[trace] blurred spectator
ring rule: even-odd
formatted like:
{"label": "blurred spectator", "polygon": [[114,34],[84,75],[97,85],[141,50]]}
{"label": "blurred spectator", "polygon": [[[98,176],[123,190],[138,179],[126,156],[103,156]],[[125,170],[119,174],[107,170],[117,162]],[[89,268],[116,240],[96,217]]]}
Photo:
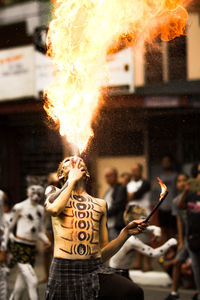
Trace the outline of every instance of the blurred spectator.
{"label": "blurred spectator", "polygon": [[167,298],[164,300],[171,300],[178,299],[179,297],[178,290],[180,282],[180,279],[181,265],[188,259],[189,255],[187,249],[187,244],[186,246],[184,235],[185,237],[185,222],[186,220],[185,215],[183,210],[178,208],[178,202],[181,197],[187,183],[188,177],[185,173],[181,173],[177,176],[176,183],[176,187],[178,195],[175,197],[172,203],[172,213],[176,218],[177,222],[178,242],[178,252],[172,262],[172,288],[171,292]]}
{"label": "blurred spectator", "polygon": [[134,163],[131,169],[131,181],[128,183],[127,188],[128,196],[129,206],[136,205],[140,206],[145,209],[147,214],[150,212],[150,201],[149,196],[150,188],[150,184],[147,180],[143,179],[143,166],[138,163]]}
{"label": "blurred spectator", "polygon": [[[128,197],[128,205],[130,209],[130,206],[133,214],[137,214],[138,210],[142,210],[141,209],[145,210],[145,214],[148,215],[150,212],[150,184],[147,180],[143,179],[143,167],[140,163],[136,163],[132,165],[131,172],[131,181],[128,183],[127,187]],[[135,269],[139,269],[143,268],[143,271],[149,271],[151,268],[150,262],[150,258],[146,256],[143,256],[141,253],[137,252],[136,255],[136,264],[134,267]],[[144,234],[143,242],[147,244],[149,243],[149,238],[148,234]],[[143,261],[144,259],[144,266],[142,266]]]}
{"label": "blurred spectator", "polygon": [[127,194],[126,187],[122,186],[118,181],[118,173],[116,169],[111,167],[105,170],[105,179],[109,187],[106,192],[104,198],[106,200],[108,208],[108,226],[109,240],[112,240],[116,238],[119,234],[121,230],[124,226],[123,215],[127,202]]}
{"label": "blurred spectator", "polygon": [[[44,258],[43,256],[44,262],[44,266],[45,276],[40,281],[40,283],[45,282],[47,281],[49,274],[50,265],[52,260],[53,248],[53,232],[51,220],[51,216],[45,210],[45,218],[44,216],[45,224],[45,228],[46,234],[49,239],[51,242],[51,247],[45,248],[44,251]],[[57,187],[60,187],[57,175],[57,173],[55,172],[48,174],[48,185],[53,185]]]}
{"label": "blurred spectator", "polygon": [[194,164],[191,171],[192,175],[197,180],[193,180],[188,181],[188,185],[187,185],[183,194],[178,203],[178,207],[186,211],[186,236],[188,248],[188,251],[192,261],[192,265],[197,292],[194,296],[192,300],[200,300],[200,162]]}
{"label": "blurred spectator", "polygon": [[[176,229],[175,231],[176,225],[176,219],[172,214],[172,200],[175,198],[176,194],[176,184],[177,172],[174,171],[174,163],[173,159],[171,155],[165,155],[162,160],[162,164],[163,172],[159,175],[161,179],[167,187],[168,191],[168,195],[166,201],[163,202],[159,209],[158,214],[159,224],[162,229],[163,237],[163,241],[165,241],[174,235],[175,235]],[[158,193],[159,195],[159,190]],[[157,195],[156,198],[157,200]]]}
{"label": "blurred spectator", "polygon": [[[0,299],[3,300],[7,300],[8,292],[8,268],[7,268],[5,263],[1,263],[5,261],[5,254],[1,251],[0,252]],[[3,209],[5,201],[7,201],[7,195],[1,189],[0,191],[0,251],[1,249],[2,251],[1,245],[3,234],[3,233],[5,229],[5,222]]]}
{"label": "blurred spectator", "polygon": [[30,300],[38,300],[37,287],[37,278],[33,268],[35,262],[36,246],[37,239],[39,238],[45,243],[46,247],[50,247],[50,243],[43,230],[43,218],[44,208],[38,204],[44,196],[44,191],[43,186],[33,185],[28,187],[27,192],[28,198],[20,203],[15,204],[12,210],[12,214],[7,227],[4,231],[2,245],[1,255],[4,255],[8,248],[8,241],[10,232],[16,227],[16,233],[15,238],[14,245],[12,249],[13,259],[17,265],[19,270],[16,280],[13,292],[10,299],[22,299],[22,295],[25,288],[27,287],[28,292]]}
{"label": "blurred spectator", "polygon": [[[140,233],[139,235],[135,236],[134,235],[130,237],[129,238],[122,247],[110,260],[110,261],[109,265],[116,270],[116,273],[118,273],[130,279],[129,276],[129,269],[131,268],[133,261],[135,253],[136,250],[146,256],[153,257],[159,257],[165,253],[171,247],[175,245],[177,245],[177,241],[173,238],[168,241],[160,247],[156,248],[153,248],[146,244],[142,242],[142,235],[145,233]],[[160,228],[156,226],[150,225],[151,226],[147,226],[146,231],[147,231],[153,234],[155,238],[160,238],[161,234],[161,230]],[[134,217],[131,211],[125,211],[124,216],[125,225],[133,221]],[[138,219],[141,219],[143,216],[142,211],[140,215],[138,212]]]}
{"label": "blurred spectator", "polygon": [[130,182],[131,178],[131,174],[127,172],[123,172],[120,176],[119,178],[119,182],[124,186],[126,187],[129,182]]}

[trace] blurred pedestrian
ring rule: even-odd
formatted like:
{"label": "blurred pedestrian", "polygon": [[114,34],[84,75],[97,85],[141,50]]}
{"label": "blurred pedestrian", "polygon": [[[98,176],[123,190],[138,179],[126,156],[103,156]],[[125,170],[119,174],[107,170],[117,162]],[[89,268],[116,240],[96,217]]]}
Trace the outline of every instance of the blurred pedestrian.
{"label": "blurred pedestrian", "polygon": [[108,227],[109,239],[110,241],[116,238],[119,234],[123,227],[125,226],[123,218],[123,213],[124,213],[127,202],[127,192],[126,187],[119,183],[118,180],[118,173],[116,169],[111,167],[106,169],[104,175],[105,175],[105,179],[107,183],[109,186],[105,194],[104,199],[106,200],[108,209]]}
{"label": "blurred pedestrian", "polygon": [[[8,294],[8,269],[6,265],[5,258],[5,253],[1,251],[0,252],[0,299],[3,300],[7,300]],[[6,227],[4,212],[3,208],[4,208],[5,203],[7,200],[7,196],[4,191],[0,190],[0,250],[2,250],[2,243],[3,233]]]}
{"label": "blurred pedestrian", "polygon": [[[150,183],[146,180],[143,177],[143,168],[142,164],[138,163],[134,163],[132,166],[131,171],[131,180],[128,184],[127,186],[128,198],[128,202],[129,210],[131,206],[131,209],[133,214],[137,215],[139,211],[144,210],[145,212],[145,216],[147,216],[150,212]],[[136,263],[134,266],[135,269],[143,269],[143,271],[149,271],[151,268],[151,264],[150,257],[144,256],[141,253],[137,252],[136,255]],[[143,241],[145,244],[149,244],[149,235],[150,234],[146,233],[143,236]]]}
{"label": "blurred pedestrian", "polygon": [[[125,243],[122,247],[110,260],[110,266],[116,270],[116,273],[118,273],[130,279],[129,276],[129,270],[132,266],[133,261],[134,259],[135,251],[136,251],[148,257],[159,257],[163,255],[170,247],[177,245],[177,243],[176,239],[172,238],[170,239],[165,243],[161,246],[157,248],[153,248],[143,242],[141,238],[144,233],[140,233],[142,234],[135,236],[131,236]],[[145,230],[152,234],[157,239],[159,239],[161,235],[161,230],[158,226],[149,225]],[[125,212],[124,215],[125,223],[127,224],[133,220],[133,215],[129,212]]]}
{"label": "blurred pedestrian", "polygon": [[193,164],[191,172],[194,179],[188,182],[188,184],[185,189],[178,203],[178,207],[186,211],[186,235],[188,251],[192,261],[192,265],[197,292],[194,296],[192,300],[200,300],[200,162]]}
{"label": "blurred pedestrian", "polygon": [[11,295],[10,299],[21,300],[23,292],[26,286],[27,286],[29,296],[30,300],[38,300],[37,285],[38,283],[36,275],[33,268],[35,262],[36,246],[37,239],[40,238],[44,242],[47,247],[51,245],[43,230],[43,218],[44,208],[38,204],[41,200],[44,195],[44,191],[43,187],[36,185],[28,186],[27,193],[28,198],[20,203],[17,203],[13,208],[11,217],[9,221],[9,225],[4,231],[2,243],[2,249],[1,254],[5,256],[6,251],[9,237],[9,234],[14,228],[16,225],[16,233],[15,238],[14,245],[12,249],[13,259],[17,265],[19,270],[15,283],[14,289]]}
{"label": "blurred pedestrian", "polygon": [[[46,211],[45,210],[44,219],[45,231],[47,236],[51,243],[51,247],[45,247],[44,250],[43,255],[44,269],[45,273],[44,278],[43,277],[40,281],[40,283],[46,282],[48,278],[49,274],[50,265],[52,260],[53,250],[53,232],[51,218],[50,214]],[[59,181],[56,172],[53,172],[48,175],[48,185],[50,185],[54,186],[58,188],[60,187]]]}
{"label": "blurred pedestrian", "polygon": [[189,255],[187,249],[187,247],[185,237],[186,216],[184,210],[178,208],[178,203],[186,186],[188,178],[188,177],[185,173],[181,173],[177,175],[176,183],[177,195],[174,199],[172,203],[172,213],[176,218],[177,223],[178,241],[178,252],[173,260],[172,275],[172,286],[171,293],[164,299],[167,300],[174,300],[179,298],[178,290],[180,283],[180,279],[181,265],[188,259]]}
{"label": "blurred pedestrian", "polygon": [[175,216],[172,215],[172,202],[176,195],[176,183],[177,173],[174,169],[174,162],[173,157],[169,154],[165,155],[162,159],[162,165],[163,171],[159,176],[165,185],[167,186],[168,192],[167,200],[163,202],[158,211],[158,214],[159,224],[162,229],[163,237],[163,241],[165,241],[170,238],[170,237],[175,236],[176,230],[176,220]]}

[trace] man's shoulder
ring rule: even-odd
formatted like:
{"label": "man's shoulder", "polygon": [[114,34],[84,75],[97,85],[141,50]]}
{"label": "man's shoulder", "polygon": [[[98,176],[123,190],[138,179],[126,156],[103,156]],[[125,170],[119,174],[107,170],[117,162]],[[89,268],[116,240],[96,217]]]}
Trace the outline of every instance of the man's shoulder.
{"label": "man's shoulder", "polygon": [[92,197],[90,196],[93,200],[95,202],[102,207],[106,207],[106,201],[104,199]]}
{"label": "man's shoulder", "polygon": [[13,212],[22,210],[26,205],[27,207],[28,201],[28,199],[26,199],[20,202],[15,204],[12,209]]}

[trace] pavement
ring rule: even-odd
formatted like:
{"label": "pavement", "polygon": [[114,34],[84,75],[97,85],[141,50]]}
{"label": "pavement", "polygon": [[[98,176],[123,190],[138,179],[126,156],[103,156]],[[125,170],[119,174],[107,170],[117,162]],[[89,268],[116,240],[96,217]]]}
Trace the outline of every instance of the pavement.
{"label": "pavement", "polygon": [[[159,284],[159,280],[157,286],[150,286],[140,285],[143,289],[144,290],[145,300],[164,300],[166,297],[170,292],[170,286],[168,287],[160,287]],[[39,253],[36,260],[36,265],[35,269],[39,282],[43,277],[44,279],[44,270],[42,258],[42,253]],[[184,289],[180,289],[179,291],[180,295],[180,300],[190,300],[194,294],[195,292],[196,291],[190,289],[188,290]],[[17,267],[16,267],[12,269],[9,280],[9,292],[11,292],[13,288],[16,276],[18,271]],[[46,283],[40,283],[39,286],[39,300],[43,300],[45,295],[45,293]],[[22,299],[19,300],[29,300],[26,290],[25,292]],[[153,266],[155,269],[159,269],[159,267],[154,260]]]}

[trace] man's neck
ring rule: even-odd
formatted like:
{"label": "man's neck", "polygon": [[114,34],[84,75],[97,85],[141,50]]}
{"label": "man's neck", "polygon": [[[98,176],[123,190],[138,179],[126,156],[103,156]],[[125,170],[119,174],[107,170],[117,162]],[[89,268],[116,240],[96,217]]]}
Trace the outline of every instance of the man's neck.
{"label": "man's neck", "polygon": [[118,182],[117,181],[111,185],[110,186],[110,187],[115,188],[117,186]]}
{"label": "man's neck", "polygon": [[37,206],[38,204],[38,202],[34,201],[29,198],[28,199],[29,203],[33,206]]}
{"label": "man's neck", "polygon": [[132,178],[133,181],[137,182],[141,180],[143,178],[139,177],[141,178]]}
{"label": "man's neck", "polygon": [[86,194],[85,185],[85,183],[81,180],[79,181],[75,184],[75,186],[73,192],[74,194],[81,195]]}

